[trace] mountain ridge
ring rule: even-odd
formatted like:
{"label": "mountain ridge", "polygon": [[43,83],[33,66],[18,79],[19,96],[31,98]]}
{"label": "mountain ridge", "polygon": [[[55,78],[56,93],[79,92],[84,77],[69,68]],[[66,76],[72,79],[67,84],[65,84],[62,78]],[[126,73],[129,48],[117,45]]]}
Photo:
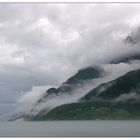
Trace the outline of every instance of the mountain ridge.
{"label": "mountain ridge", "polygon": [[[118,64],[122,63],[130,65],[135,61],[138,61],[138,64],[140,64],[140,53],[139,51],[131,53],[124,55],[117,57],[117,59],[114,55],[114,58],[104,64],[88,66],[89,67],[82,68],[76,73],[65,81],[57,88],[53,87],[48,89],[36,103],[29,114],[23,114],[22,117],[26,120],[76,120],[81,119],[79,120],[90,119],[88,120],[97,119],[140,119],[140,67],[133,70],[134,69],[127,70],[121,75],[118,74],[116,78],[109,80],[111,79],[106,78],[106,74],[113,74],[108,70],[107,72],[103,65],[108,65],[119,66],[123,66]],[[78,94],[76,89],[82,90],[79,92],[84,92],[82,88],[87,84],[87,86],[90,82],[91,89],[76,100],[72,101],[69,103],[65,102],[54,107],[50,107],[46,105],[43,109],[34,114],[36,111],[36,107],[38,107],[44,103],[45,106],[49,101],[56,102],[58,101],[54,99],[65,98],[67,94],[68,95],[74,95],[73,96]],[[135,47],[135,46],[139,47],[140,37],[140,27],[137,32],[133,32],[126,37],[123,41],[125,44],[129,44],[129,47]],[[95,84],[98,80],[100,81],[97,85]],[[95,80],[93,83],[90,81]],[[101,80],[102,77],[105,80]],[[67,96],[69,98],[71,96]],[[115,76],[110,75],[113,77]],[[120,70],[121,72],[121,67]],[[112,71],[115,72],[117,71]]]}

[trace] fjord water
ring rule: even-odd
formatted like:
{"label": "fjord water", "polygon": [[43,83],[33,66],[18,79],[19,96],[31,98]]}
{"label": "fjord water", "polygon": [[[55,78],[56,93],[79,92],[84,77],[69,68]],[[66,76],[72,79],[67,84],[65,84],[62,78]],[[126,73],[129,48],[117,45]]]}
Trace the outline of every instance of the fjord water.
{"label": "fjord water", "polygon": [[140,121],[134,121],[130,120],[124,121],[106,121],[97,120],[93,121],[36,121],[38,122],[33,121],[27,122],[29,121],[25,121],[5,122],[0,122],[0,137],[51,137],[49,136],[58,137],[78,137],[76,136],[83,137],[95,137],[112,136],[116,137],[131,136],[140,136]]}

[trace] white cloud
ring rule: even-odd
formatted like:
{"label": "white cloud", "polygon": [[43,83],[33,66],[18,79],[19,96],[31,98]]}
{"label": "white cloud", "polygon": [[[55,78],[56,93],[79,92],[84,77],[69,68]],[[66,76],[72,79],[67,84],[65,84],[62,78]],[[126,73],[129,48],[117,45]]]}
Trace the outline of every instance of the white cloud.
{"label": "white cloud", "polygon": [[115,99],[115,101],[120,102],[126,102],[131,99],[132,100],[133,99],[135,101],[139,101],[140,99],[140,95],[136,93],[131,93],[127,94],[128,93],[121,95]]}
{"label": "white cloud", "polygon": [[21,97],[18,101],[19,106],[17,110],[17,113],[20,109],[21,112],[26,112],[28,114],[35,105],[37,102],[42,96],[46,91],[46,89],[47,89],[52,86],[39,86],[37,87],[33,87],[32,90],[23,95],[22,98]]}

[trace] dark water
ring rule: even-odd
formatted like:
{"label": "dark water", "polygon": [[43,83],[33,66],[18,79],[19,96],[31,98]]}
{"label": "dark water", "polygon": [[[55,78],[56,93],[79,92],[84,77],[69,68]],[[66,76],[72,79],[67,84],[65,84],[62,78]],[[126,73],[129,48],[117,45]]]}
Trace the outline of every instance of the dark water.
{"label": "dark water", "polygon": [[47,137],[54,136],[54,137],[58,136],[65,137],[63,136],[72,137],[78,137],[76,136],[83,137],[94,137],[101,136],[99,137],[106,136],[122,136],[120,137],[127,136],[140,136],[140,121],[102,121],[98,120],[96,121],[52,121],[32,122],[21,121],[13,122],[0,122],[0,136],[2,137],[4,136],[9,137],[18,137],[16,136],[25,137]]}

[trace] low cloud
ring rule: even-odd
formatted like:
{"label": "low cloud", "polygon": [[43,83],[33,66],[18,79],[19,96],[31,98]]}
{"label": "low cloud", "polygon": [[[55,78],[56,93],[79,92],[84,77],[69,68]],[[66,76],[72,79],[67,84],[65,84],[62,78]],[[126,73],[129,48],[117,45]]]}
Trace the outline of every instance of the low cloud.
{"label": "low cloud", "polygon": [[139,101],[140,101],[140,95],[136,93],[131,93],[127,94],[128,93],[121,95],[114,100],[117,102],[126,102],[130,100]]}
{"label": "low cloud", "polygon": [[46,89],[47,89],[52,86],[39,86],[37,87],[33,87],[32,90],[26,93],[20,98],[19,98],[18,102],[19,106],[17,110],[15,111],[19,112],[19,111],[23,113],[27,113],[28,114],[35,105],[37,102],[42,96],[46,91]]}

